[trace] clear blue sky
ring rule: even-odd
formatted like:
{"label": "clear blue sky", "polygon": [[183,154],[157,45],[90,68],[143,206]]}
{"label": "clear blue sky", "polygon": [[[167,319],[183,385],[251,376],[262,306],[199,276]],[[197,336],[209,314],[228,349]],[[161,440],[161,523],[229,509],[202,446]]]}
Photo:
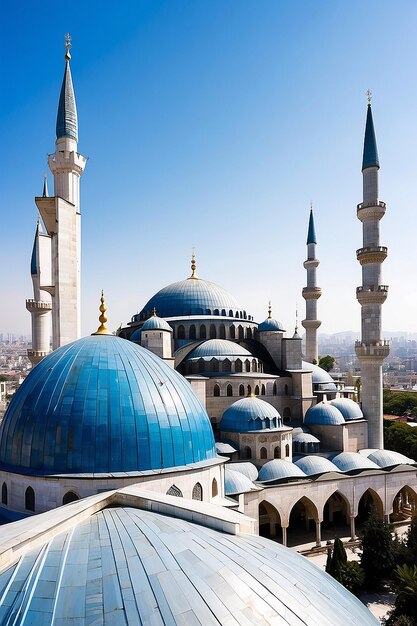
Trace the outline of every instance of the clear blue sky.
{"label": "clear blue sky", "polygon": [[73,37],[72,68],[79,115],[79,151],[90,158],[82,182],[82,309],[83,335],[96,329],[100,288],[105,288],[110,327],[127,322],[159,288],[188,276],[191,250],[196,246],[199,275],[228,289],[259,322],[265,317],[268,300],[272,299],[274,315],[292,331],[297,300],[300,320],[304,317],[305,244],[310,200],[314,203],[319,260],[318,283],[324,290],[318,307],[324,333],[360,328],[360,309],[355,298],[355,287],[361,284],[361,271],[354,251],[361,246],[361,226],[356,217],[356,204],[361,201],[361,157],[368,87],[373,91],[373,108],[381,166],[380,191],[389,208],[381,224],[381,243],[390,249],[382,274],[390,289],[383,320],[384,329],[417,331],[416,248],[417,116],[416,112],[417,4],[411,0],[388,1],[166,0],[68,3],[36,2],[4,3],[0,25],[1,79],[0,130],[3,145],[0,153],[2,305],[0,309],[0,331],[29,332],[31,319],[25,308],[25,298],[32,296],[29,264],[36,219],[33,197],[41,193],[47,154],[54,151],[56,111],[64,67],[64,33],[69,31]]}

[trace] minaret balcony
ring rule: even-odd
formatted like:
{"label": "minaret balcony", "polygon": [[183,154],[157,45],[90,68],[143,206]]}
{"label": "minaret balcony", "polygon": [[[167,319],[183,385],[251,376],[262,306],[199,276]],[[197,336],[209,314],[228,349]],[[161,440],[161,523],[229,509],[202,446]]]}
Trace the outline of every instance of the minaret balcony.
{"label": "minaret balcony", "polygon": [[308,260],[304,261],[303,265],[305,269],[312,269],[317,268],[319,264],[319,260],[317,259],[306,259]]}
{"label": "minaret balcony", "polygon": [[302,291],[302,295],[304,299],[308,300],[313,299],[317,299],[321,297],[322,291],[320,287],[304,287]]}
{"label": "minaret balcony", "polygon": [[26,302],[26,307],[29,312],[37,312],[41,313],[46,312],[52,310],[52,304],[51,302],[43,301],[37,301],[33,299],[27,299]]}
{"label": "minaret balcony", "polygon": [[357,205],[357,216],[360,221],[364,221],[370,218],[375,218],[379,220],[384,216],[386,209],[386,203],[381,201],[376,202],[371,202],[361,203]]}
{"label": "minaret balcony", "polygon": [[356,355],[359,360],[366,360],[370,361],[381,362],[389,355],[390,349],[390,344],[388,340],[380,340],[375,342],[366,344],[359,341],[355,341],[355,351]]}
{"label": "minaret balcony", "polygon": [[361,305],[372,304],[383,304],[387,298],[388,292],[388,285],[379,285],[366,287],[361,286],[356,288],[356,296],[358,301]]}
{"label": "minaret balcony", "polygon": [[372,263],[382,263],[386,259],[388,251],[387,247],[381,246],[366,246],[368,247],[361,248],[356,251],[357,259],[361,265]]}
{"label": "minaret balcony", "polygon": [[301,321],[301,323],[303,327],[307,330],[308,329],[318,329],[321,325],[322,321],[315,319],[306,319]]}

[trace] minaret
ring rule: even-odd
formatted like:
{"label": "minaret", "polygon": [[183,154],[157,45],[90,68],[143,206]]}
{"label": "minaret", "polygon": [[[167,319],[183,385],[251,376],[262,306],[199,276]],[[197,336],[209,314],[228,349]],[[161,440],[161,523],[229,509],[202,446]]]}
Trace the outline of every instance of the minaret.
{"label": "minaret", "polygon": [[307,286],[303,289],[302,294],[306,302],[306,318],[301,322],[306,331],[306,361],[313,363],[318,363],[318,350],[317,329],[321,326],[321,321],[317,319],[317,301],[321,294],[321,288],[317,286],[316,275],[316,269],[319,265],[319,261],[316,257],[316,246],[317,242],[316,238],[313,213],[313,210],[311,206],[309,221],[307,241],[307,260],[303,263],[304,267],[307,271]]}
{"label": "minaret", "polygon": [[[39,218],[38,218],[31,259],[31,274],[34,294],[33,299],[26,300],[26,308],[31,313],[32,329],[32,347],[28,351],[28,355],[33,367],[45,356],[50,352],[51,312],[52,308],[51,295],[42,288],[51,284],[51,268],[50,264],[51,238],[47,235],[43,233]],[[43,197],[48,197],[47,184],[45,175],[44,182]]]}
{"label": "minaret", "polygon": [[78,125],[76,104],[70,68],[70,58],[71,38],[66,34],[65,68],[59,102],[56,125],[56,152],[48,157],[48,163],[54,178],[54,198],[43,197],[35,199],[47,231],[51,238],[51,258],[52,272],[51,283],[48,290],[52,297],[52,327],[53,349],[70,342],[80,337],[80,264],[81,256],[80,178],[86,165],[86,158],[77,152],[78,136]]}
{"label": "minaret", "polygon": [[371,95],[368,90],[368,103],[362,165],[363,183],[363,202],[357,206],[357,216],[363,226],[363,247],[357,250],[357,257],[362,267],[362,285],[356,289],[357,299],[361,306],[361,341],[356,343],[355,350],[360,364],[362,389],[361,397],[363,413],[368,422],[368,447],[383,449],[383,394],[382,363],[389,353],[389,343],[382,340],[381,317],[381,308],[387,296],[388,287],[381,284],[381,266],[387,255],[387,248],[380,245],[379,234],[379,222],[385,213],[386,207],[385,203],[378,200],[378,180],[379,162],[371,106]]}

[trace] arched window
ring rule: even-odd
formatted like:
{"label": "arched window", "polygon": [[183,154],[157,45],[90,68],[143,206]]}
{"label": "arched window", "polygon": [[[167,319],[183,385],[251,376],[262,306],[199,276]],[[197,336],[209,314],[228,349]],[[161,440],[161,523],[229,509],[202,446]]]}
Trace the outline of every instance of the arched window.
{"label": "arched window", "polygon": [[255,392],[254,390],[255,395],[257,395],[258,397],[259,393],[259,387],[257,384],[255,387]]}
{"label": "arched window", "polygon": [[233,317],[233,310],[229,310],[229,317]]}
{"label": "arched window", "polygon": [[236,337],[235,327],[233,325],[231,326],[230,326],[229,330],[230,334],[230,338],[233,339],[237,338]]}
{"label": "arched window", "polygon": [[250,447],[248,446],[246,446],[243,451],[243,458],[246,459],[251,459],[252,457],[252,451]]}
{"label": "arched window", "polygon": [[193,488],[192,495],[192,499],[195,500],[202,501],[203,499],[203,493],[202,486],[200,483],[196,483]]}
{"label": "arched window", "polygon": [[284,391],[285,395],[288,395],[288,386],[289,385],[285,384]]}
{"label": "arched window", "polygon": [[227,386],[227,393],[226,395],[230,397],[233,396],[233,391],[232,386],[233,385],[229,384]]}
{"label": "arched window", "polygon": [[226,317],[226,310],[224,309],[221,310],[221,315],[225,317]]}
{"label": "arched window", "polygon": [[200,358],[198,362],[198,371],[200,372],[204,372],[205,370],[205,363],[204,359]]}
{"label": "arched window", "polygon": [[285,407],[283,411],[283,418],[284,422],[286,422],[290,421],[291,417],[291,411],[290,407]]}
{"label": "arched window", "polygon": [[243,340],[244,338],[244,330],[242,326],[240,324],[238,327],[238,336],[239,340]]}
{"label": "arched window", "polygon": [[250,362],[251,361],[247,360],[245,362],[245,370],[246,372],[250,372]]}
{"label": "arched window", "polygon": [[252,391],[251,385],[247,385],[247,395],[251,395]]}
{"label": "arched window", "polygon": [[183,495],[181,491],[176,485],[172,485],[165,494],[178,497],[183,497]]}
{"label": "arched window", "polygon": [[32,487],[29,486],[26,490],[25,495],[25,509],[30,511],[35,512],[35,493]]}
{"label": "arched window", "polygon": [[199,336],[200,339],[206,339],[207,335],[206,327],[205,325],[201,325],[200,327]]}
{"label": "arched window", "polygon": [[218,495],[218,484],[216,479],[214,478],[212,482],[212,497],[214,497]]}
{"label": "arched window", "polygon": [[185,327],[182,325],[181,324],[178,328],[177,333],[177,338],[180,339],[185,339]]}
{"label": "arched window", "polygon": [[252,370],[253,372],[257,372],[257,364],[256,359],[253,359],[252,362]]}
{"label": "arched window", "polygon": [[261,390],[261,395],[265,395],[266,393],[265,385],[263,384],[262,383]]}
{"label": "arched window", "polygon": [[239,359],[238,358],[235,362],[235,372],[239,373],[242,372],[242,361]]}
{"label": "arched window", "polygon": [[247,339],[252,339],[252,330],[251,328],[247,328]]}
{"label": "arched window", "polygon": [[210,370],[213,372],[219,372],[219,363],[217,359],[213,358],[212,358],[210,362]]}
{"label": "arched window", "polygon": [[285,456],[288,457],[290,456],[290,448],[289,444],[286,444],[285,449]]}
{"label": "arched window", "polygon": [[277,386],[276,382],[274,382],[273,389],[273,395],[276,396],[277,394]]}
{"label": "arched window", "polygon": [[221,339],[225,339],[226,337],[226,333],[224,324],[221,324],[219,328],[219,338]]}
{"label": "arched window", "polygon": [[192,324],[189,329],[189,338],[192,339],[196,339],[196,328],[194,324]]}
{"label": "arched window", "polygon": [[219,316],[220,312],[219,313],[219,309],[214,309],[213,315],[218,316]]}
{"label": "arched window", "polygon": [[245,394],[245,390],[244,385],[240,384],[242,385],[239,385],[239,396],[244,396]]}
{"label": "arched window", "polygon": [[219,397],[220,395],[220,388],[218,384],[216,384],[214,385],[213,396],[215,397]]}
{"label": "arched window", "polygon": [[216,328],[214,324],[211,324],[210,327],[210,339],[216,339]]}
{"label": "arched window", "polygon": [[263,446],[260,450],[260,458],[263,459],[267,459],[267,449],[264,447]]}
{"label": "arched window", "polygon": [[227,357],[222,363],[222,371],[225,372],[231,372],[231,362]]}
{"label": "arched window", "polygon": [[63,499],[62,504],[65,505],[75,501],[79,500],[79,498],[77,494],[76,494],[72,491],[68,491],[63,497]]}
{"label": "arched window", "polygon": [[6,505],[7,507],[8,503],[8,491],[7,486],[5,482],[3,482],[2,489],[2,498],[1,500],[2,504]]}
{"label": "arched window", "polygon": [[280,458],[280,446],[276,446],[274,449],[274,458],[276,459]]}

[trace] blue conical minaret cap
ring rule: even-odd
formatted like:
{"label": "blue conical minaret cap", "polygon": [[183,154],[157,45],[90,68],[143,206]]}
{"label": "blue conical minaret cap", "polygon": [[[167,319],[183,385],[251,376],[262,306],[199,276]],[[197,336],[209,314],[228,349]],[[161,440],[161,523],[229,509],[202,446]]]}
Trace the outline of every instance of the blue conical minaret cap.
{"label": "blue conical minaret cap", "polygon": [[38,244],[39,234],[41,232],[40,221],[38,217],[37,223],[34,241],[32,250],[31,261],[31,276],[38,275],[39,271]]}
{"label": "blue conical minaret cap", "polygon": [[78,124],[76,104],[70,66],[70,62],[71,56],[69,51],[71,47],[71,39],[69,35],[66,35],[66,50],[65,57],[66,65],[60,94],[56,126],[56,135],[57,139],[64,137],[70,137],[78,141]]}
{"label": "blue conical minaret cap", "polygon": [[370,167],[379,167],[379,163],[376,139],[373,121],[371,104],[369,101],[368,104],[366,123],[362,167],[362,171]]}
{"label": "blue conical minaret cap", "polygon": [[315,229],[313,213],[313,211],[311,208],[310,212],[309,223],[307,241],[307,245],[312,244],[317,244]]}

